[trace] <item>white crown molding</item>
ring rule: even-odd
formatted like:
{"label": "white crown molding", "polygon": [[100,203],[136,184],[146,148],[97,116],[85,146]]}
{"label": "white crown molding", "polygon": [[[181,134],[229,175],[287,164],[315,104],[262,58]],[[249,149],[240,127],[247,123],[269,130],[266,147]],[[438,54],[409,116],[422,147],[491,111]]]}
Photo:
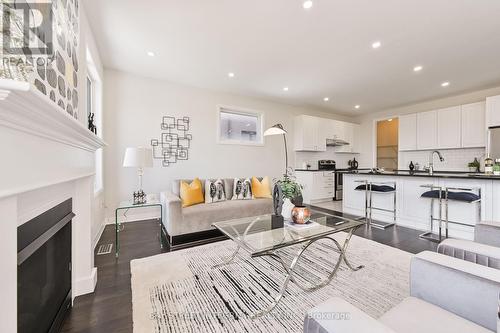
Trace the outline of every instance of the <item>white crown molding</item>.
{"label": "white crown molding", "polygon": [[96,135],[88,130],[85,126],[66,112],[27,82],[18,81],[7,79],[0,79],[0,125],[71,146],[89,151],[94,151],[106,145],[104,141]]}

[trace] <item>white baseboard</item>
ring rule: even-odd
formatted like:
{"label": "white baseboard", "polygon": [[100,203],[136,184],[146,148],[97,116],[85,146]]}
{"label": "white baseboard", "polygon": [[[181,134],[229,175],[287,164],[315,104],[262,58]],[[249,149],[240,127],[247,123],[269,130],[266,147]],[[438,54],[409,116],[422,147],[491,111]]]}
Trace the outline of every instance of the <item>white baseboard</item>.
{"label": "white baseboard", "polygon": [[97,269],[98,268],[94,267],[91,273],[88,277],[80,279],[77,280],[72,288],[72,298],[74,299],[75,297],[87,294],[92,293],[94,292],[97,281]]}
{"label": "white baseboard", "polygon": [[101,225],[98,232],[95,236],[93,240],[93,249],[95,250],[96,247],[101,237],[107,223],[106,218],[101,224]]}

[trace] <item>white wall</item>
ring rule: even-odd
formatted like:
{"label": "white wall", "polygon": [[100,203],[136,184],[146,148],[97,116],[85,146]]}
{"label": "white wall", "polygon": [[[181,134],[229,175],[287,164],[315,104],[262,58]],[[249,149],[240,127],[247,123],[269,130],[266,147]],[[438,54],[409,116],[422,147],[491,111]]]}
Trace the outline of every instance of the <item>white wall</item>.
{"label": "white wall", "polygon": [[[370,114],[360,116],[355,119],[355,122],[360,123],[360,130],[356,133],[360,148],[360,167],[375,167],[375,162],[374,158],[375,154],[375,125],[377,120],[392,118],[400,115],[426,111],[482,101],[487,97],[500,94],[500,87],[486,89],[473,92],[425,102],[404,106]],[[472,155],[478,153],[474,152],[470,154],[466,151],[458,150],[458,155],[464,153],[464,158],[468,160]],[[445,170],[447,166],[446,164],[440,165],[436,163],[437,169]],[[399,168],[403,167],[407,168],[406,164],[402,165],[400,164]],[[406,161],[408,157],[404,157],[403,160]],[[455,155],[457,152],[450,152]]]}
{"label": "white wall", "polygon": [[[264,114],[265,129],[277,123],[282,123],[289,133],[289,142],[293,142],[293,115],[308,114],[348,121],[352,121],[347,117],[337,116],[306,108],[274,103],[268,101],[199,89],[163,81],[146,78],[106,69],[104,88],[104,139],[108,145],[105,150],[105,179],[107,214],[110,223],[114,221],[114,209],[120,200],[129,200],[133,191],[137,189],[137,173],[135,169],[122,167],[124,149],[129,146],[150,146],[150,140],[160,136],[160,124],[162,117],[168,115],[178,117],[189,116],[191,120],[191,132],[193,137],[188,161],[181,161],[169,167],[162,167],[160,161],[155,161],[155,167],[145,170],[143,189],[148,193],[157,193],[168,189],[172,180],[177,178],[210,177],[235,177],[261,175],[276,177],[283,173],[284,157],[282,138],[278,137],[266,137],[264,147],[216,144],[216,106],[222,104],[260,111]],[[293,146],[289,145],[290,166],[293,166],[294,158]]]}

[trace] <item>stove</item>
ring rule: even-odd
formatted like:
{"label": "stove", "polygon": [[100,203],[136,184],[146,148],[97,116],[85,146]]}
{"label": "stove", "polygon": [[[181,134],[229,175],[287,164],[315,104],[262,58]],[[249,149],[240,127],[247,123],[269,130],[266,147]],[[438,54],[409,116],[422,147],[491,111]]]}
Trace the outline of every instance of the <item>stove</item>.
{"label": "stove", "polygon": [[319,160],[318,163],[318,170],[336,170],[336,162],[333,160]]}

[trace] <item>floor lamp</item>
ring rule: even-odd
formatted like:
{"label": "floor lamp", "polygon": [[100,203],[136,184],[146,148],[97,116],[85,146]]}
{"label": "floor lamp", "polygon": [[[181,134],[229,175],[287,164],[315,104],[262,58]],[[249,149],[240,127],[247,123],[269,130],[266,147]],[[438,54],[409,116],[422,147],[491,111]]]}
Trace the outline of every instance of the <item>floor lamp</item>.
{"label": "floor lamp", "polygon": [[287,143],[286,136],[287,132],[284,128],[282,124],[278,123],[269,128],[264,132],[264,136],[283,135],[284,144],[285,156],[285,171],[284,175],[286,176],[287,175],[288,165],[288,160]]}

